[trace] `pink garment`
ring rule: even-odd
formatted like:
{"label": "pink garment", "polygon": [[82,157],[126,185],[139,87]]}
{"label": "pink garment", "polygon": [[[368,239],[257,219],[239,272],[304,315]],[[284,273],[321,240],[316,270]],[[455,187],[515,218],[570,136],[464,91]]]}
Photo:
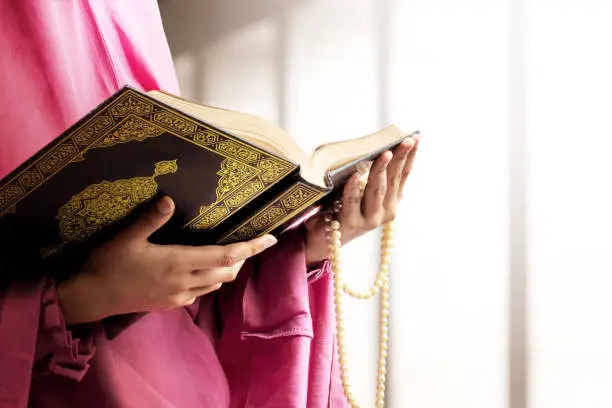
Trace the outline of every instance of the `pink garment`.
{"label": "pink garment", "polygon": [[[236,282],[223,287],[220,292],[203,297],[191,307],[163,313],[152,313],[126,324],[120,320],[66,328],[51,280],[0,288],[0,408],[32,407],[36,408],[97,407],[139,408],[268,407],[346,407],[339,380],[334,338],[334,320],[330,277],[327,264],[314,271],[306,271],[301,230],[286,233],[275,247],[244,266]],[[162,89],[178,94],[178,87],[156,0],[0,0],[0,178],[9,172],[87,112],[126,83],[143,90]]]}

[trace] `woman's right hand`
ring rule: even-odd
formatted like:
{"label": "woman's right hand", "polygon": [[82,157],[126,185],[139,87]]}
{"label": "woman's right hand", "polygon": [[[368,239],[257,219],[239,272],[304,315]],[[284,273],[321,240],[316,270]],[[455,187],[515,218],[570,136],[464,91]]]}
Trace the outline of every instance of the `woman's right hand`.
{"label": "woman's right hand", "polygon": [[148,238],[171,218],[174,211],[174,203],[166,196],[137,221],[114,238],[94,251],[81,273],[56,287],[66,324],[74,324],[96,321],[112,315],[129,313],[166,310],[191,304],[197,297],[220,288],[222,283],[234,280],[240,268],[246,259],[260,253],[276,243],[276,239],[269,235],[249,241],[222,246],[188,246],[156,245],[149,242]]}

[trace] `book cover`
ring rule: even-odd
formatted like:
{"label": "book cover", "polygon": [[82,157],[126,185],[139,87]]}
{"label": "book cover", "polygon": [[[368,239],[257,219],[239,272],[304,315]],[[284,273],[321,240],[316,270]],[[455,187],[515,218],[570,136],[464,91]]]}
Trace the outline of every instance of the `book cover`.
{"label": "book cover", "polygon": [[151,200],[161,195],[169,195],[175,201],[176,211],[171,221],[152,237],[153,242],[196,245],[233,242],[248,239],[266,233],[277,232],[331,191],[307,182],[301,176],[297,165],[257,147],[239,138],[172,108],[136,90],[126,87],[115,94],[22,165],[0,181],[0,255],[5,262],[22,264],[26,259],[30,264],[72,253],[81,253],[109,236],[145,208]]}

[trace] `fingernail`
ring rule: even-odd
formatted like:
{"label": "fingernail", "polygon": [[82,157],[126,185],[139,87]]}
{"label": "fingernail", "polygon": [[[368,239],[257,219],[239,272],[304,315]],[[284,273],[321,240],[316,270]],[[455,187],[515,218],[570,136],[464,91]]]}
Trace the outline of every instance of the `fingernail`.
{"label": "fingernail", "polygon": [[405,141],[407,142],[403,142],[403,149],[401,155],[401,159],[406,158],[414,145],[415,144],[411,141]]}
{"label": "fingernail", "polygon": [[382,163],[385,166],[389,164],[393,157],[393,153],[389,151],[390,152],[385,153],[384,159]]}
{"label": "fingernail", "polygon": [[266,249],[276,244],[277,243],[277,239],[274,236],[270,235],[265,235],[262,239],[264,246]]}
{"label": "fingernail", "polygon": [[165,215],[167,215],[171,213],[173,209],[173,205],[172,201],[169,197],[165,196],[158,202],[157,208],[160,214]]}

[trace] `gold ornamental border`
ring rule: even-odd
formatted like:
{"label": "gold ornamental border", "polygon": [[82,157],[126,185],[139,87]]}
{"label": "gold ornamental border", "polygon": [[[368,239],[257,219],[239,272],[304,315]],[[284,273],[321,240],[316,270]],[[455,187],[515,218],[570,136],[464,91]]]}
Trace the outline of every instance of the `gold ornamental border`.
{"label": "gold ornamental border", "polygon": [[225,244],[238,241],[251,239],[257,236],[269,233],[316,202],[327,194],[302,182],[298,182],[248,219],[240,225],[221,238],[219,244]]}
{"label": "gold ornamental border", "polygon": [[[109,147],[119,143],[126,143],[132,141],[142,141],[150,137],[160,136],[164,132],[155,132],[151,126],[162,129],[167,133],[225,158],[224,162],[234,160],[251,169],[250,177],[240,180],[231,188],[210,205],[201,208],[200,213],[186,225],[195,225],[210,213],[223,207],[222,215],[214,218],[214,222],[205,228],[211,228],[226,219],[249,202],[249,198],[266,190],[294,170],[296,165],[246,143],[211,126],[199,122],[174,109],[160,103],[154,99],[130,88],[125,88],[117,93],[105,106],[100,108],[79,126],[69,132],[55,144],[38,156],[22,170],[14,175],[0,186],[0,217],[14,211],[18,203],[66,167],[71,163],[84,160],[84,155],[91,149]],[[128,137],[121,135],[120,128],[130,120],[143,123],[133,123]],[[240,198],[243,202],[234,200],[234,205],[229,206],[225,203],[248,188],[251,189]],[[254,179],[259,180],[261,187],[251,185]]]}

